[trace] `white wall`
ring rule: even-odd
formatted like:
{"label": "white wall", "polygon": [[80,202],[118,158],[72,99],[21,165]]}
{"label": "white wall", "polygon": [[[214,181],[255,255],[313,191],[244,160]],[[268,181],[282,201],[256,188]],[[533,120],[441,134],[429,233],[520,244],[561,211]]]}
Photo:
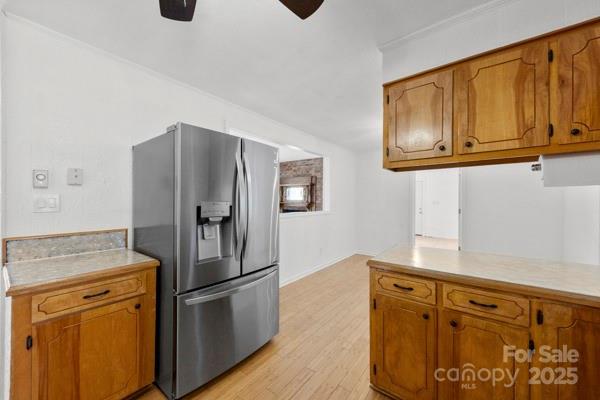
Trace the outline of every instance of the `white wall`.
{"label": "white wall", "polygon": [[465,14],[438,24],[435,28],[422,31],[398,41],[394,45],[383,49],[383,81],[390,81],[492,49],[541,34],[582,21],[600,16],[600,1],[596,0],[496,0],[474,12]]}
{"label": "white wall", "polygon": [[543,188],[539,173],[530,172],[530,164],[514,164],[464,168],[462,172],[462,223],[462,250],[468,250],[558,260],[562,260],[563,188]]}
{"label": "white wall", "polygon": [[[219,131],[232,127],[278,143],[286,143],[326,155],[330,161],[330,195],[331,213],[281,221],[281,280],[287,281],[353,253],[355,249],[354,221],[355,209],[355,155],[349,151],[189,87],[27,22],[7,17],[3,40],[4,49],[4,138],[6,142],[6,212],[4,216],[6,236],[39,234],[131,226],[131,146],[163,132],[166,126],[179,120]],[[50,169],[50,188],[42,192],[61,194],[61,212],[52,214],[32,214],[32,200],[31,171],[34,167]],[[66,171],[67,167],[81,167],[84,171],[84,186],[66,186]]]}
{"label": "white wall", "polygon": [[423,182],[423,212],[422,216],[423,220],[423,236],[452,239],[458,239],[459,229],[459,169],[444,169],[440,170],[416,171],[416,180]]}
{"label": "white wall", "polygon": [[357,204],[357,211],[355,215],[357,252],[369,255],[375,255],[397,244],[411,244],[410,236],[412,229],[411,203],[415,200],[411,198],[411,183],[414,177],[413,173],[405,172],[392,172],[381,168],[382,159],[380,150],[375,150],[362,153],[358,155],[356,172]]}
{"label": "white wall", "polygon": [[570,260],[577,262],[593,264],[600,264],[600,187],[596,186],[590,187],[570,187],[564,188],[564,197],[565,211],[563,217],[563,259]]}
{"label": "white wall", "polygon": [[540,173],[532,172],[529,163],[463,168],[462,173],[462,201],[463,213],[462,250],[479,251],[528,257],[594,264],[600,264],[600,187],[583,187],[551,188],[543,187]]}

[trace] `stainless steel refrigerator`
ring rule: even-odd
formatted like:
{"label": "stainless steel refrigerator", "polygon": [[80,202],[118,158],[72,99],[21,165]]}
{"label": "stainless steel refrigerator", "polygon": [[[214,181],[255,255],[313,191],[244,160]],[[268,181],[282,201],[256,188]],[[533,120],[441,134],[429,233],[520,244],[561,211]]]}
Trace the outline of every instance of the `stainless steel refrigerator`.
{"label": "stainless steel refrigerator", "polygon": [[168,397],[177,399],[201,386],[230,368],[257,350],[279,332],[279,170],[277,149],[257,142],[185,124],[179,122],[162,135],[133,147],[133,218],[135,250],[160,259],[157,311],[157,384]]}

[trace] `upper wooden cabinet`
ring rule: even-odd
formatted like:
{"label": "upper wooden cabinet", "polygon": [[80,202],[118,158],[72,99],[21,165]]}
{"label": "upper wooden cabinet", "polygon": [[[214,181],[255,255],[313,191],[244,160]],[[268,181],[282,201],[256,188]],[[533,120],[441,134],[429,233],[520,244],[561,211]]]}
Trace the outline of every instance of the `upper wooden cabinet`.
{"label": "upper wooden cabinet", "polygon": [[383,163],[385,168],[399,171],[408,170],[533,161],[541,155],[560,154],[600,150],[600,40],[600,18],[591,21],[472,57],[384,85]]}
{"label": "upper wooden cabinet", "polygon": [[558,73],[558,85],[556,107],[553,113],[553,119],[556,123],[558,140],[560,144],[600,141],[600,22],[591,26],[582,28],[561,36],[558,40],[557,51]]}
{"label": "upper wooden cabinet", "polygon": [[452,155],[452,132],[453,78],[452,71],[443,71],[396,84],[390,87],[386,102],[386,113],[388,144],[388,158],[393,161],[408,160],[447,156]]}
{"label": "upper wooden cabinet", "polygon": [[549,145],[548,125],[549,95],[548,90],[549,68],[547,43],[542,41],[504,51],[461,64],[456,70],[456,111],[458,142],[458,149],[461,154]]}

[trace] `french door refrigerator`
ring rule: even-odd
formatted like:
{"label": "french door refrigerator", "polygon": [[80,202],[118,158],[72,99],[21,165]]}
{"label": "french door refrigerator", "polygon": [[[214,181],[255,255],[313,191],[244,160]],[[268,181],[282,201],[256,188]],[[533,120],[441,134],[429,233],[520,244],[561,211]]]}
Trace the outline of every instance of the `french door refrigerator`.
{"label": "french door refrigerator", "polygon": [[133,147],[133,221],[135,250],[160,259],[157,311],[157,385],[168,397],[177,399],[201,386],[230,368],[257,350],[279,332],[279,170],[277,149],[257,142],[185,124],[179,123],[167,129],[167,133]]}

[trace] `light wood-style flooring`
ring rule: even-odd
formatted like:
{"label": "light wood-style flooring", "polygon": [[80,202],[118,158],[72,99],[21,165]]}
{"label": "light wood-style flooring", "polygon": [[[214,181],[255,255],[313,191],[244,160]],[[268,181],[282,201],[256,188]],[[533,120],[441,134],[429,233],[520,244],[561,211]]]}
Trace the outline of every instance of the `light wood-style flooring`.
{"label": "light wood-style flooring", "polygon": [[452,239],[438,238],[423,236],[415,236],[415,247],[419,247],[436,248],[452,250],[458,250],[458,239]]}
{"label": "light wood-style flooring", "polygon": [[[389,399],[369,388],[369,273],[366,264],[367,256],[355,255],[323,270],[283,287],[280,293],[280,333],[267,345],[236,367],[186,398],[186,400],[215,399],[221,400],[322,399],[340,400]],[[158,389],[153,388],[141,396],[142,400],[163,400],[163,396]]]}

